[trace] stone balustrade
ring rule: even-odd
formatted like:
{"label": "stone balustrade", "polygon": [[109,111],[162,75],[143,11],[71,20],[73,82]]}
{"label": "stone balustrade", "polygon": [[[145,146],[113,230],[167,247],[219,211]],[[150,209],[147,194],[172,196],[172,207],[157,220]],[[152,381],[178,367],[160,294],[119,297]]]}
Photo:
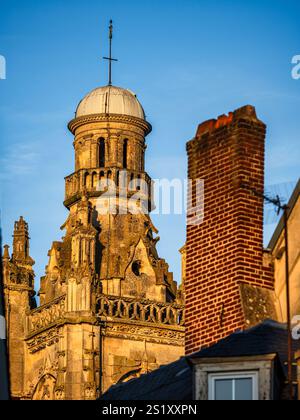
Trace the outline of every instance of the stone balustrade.
{"label": "stone balustrade", "polygon": [[[114,183],[117,191],[122,187],[126,189],[129,194],[133,194],[146,189],[148,190],[144,192],[148,195],[150,201],[152,192],[152,182],[150,177],[144,172],[126,171],[115,168],[111,169],[99,168],[94,169],[88,169],[80,170],[65,178],[66,187],[65,190],[65,205],[70,205],[74,201],[81,197],[83,192],[87,192],[91,197],[95,196],[99,196],[104,192],[108,190],[108,186],[110,181]],[[143,188],[145,184],[147,188]]]}
{"label": "stone balustrade", "polygon": [[[139,321],[144,323],[157,324],[169,326],[184,326],[185,322],[185,316],[184,306],[171,303],[160,303],[143,300],[139,302],[135,299],[122,297],[122,298],[112,296],[100,295],[96,300],[96,314],[102,318],[133,321]],[[29,336],[44,330],[58,324],[66,319],[65,302],[67,296],[64,295],[51,302],[36,309],[31,311],[27,314],[26,331],[26,335]]]}
{"label": "stone balustrade", "polygon": [[65,311],[65,294],[55,300],[36,309],[27,313],[26,331],[26,335],[31,335],[38,332],[50,327],[56,324],[60,321],[64,319]]}
{"label": "stone balustrade", "polygon": [[176,326],[184,326],[185,322],[185,316],[184,306],[168,303],[160,303],[143,300],[139,302],[131,298],[120,298],[111,296],[111,297],[103,295],[97,299],[97,315],[109,319],[120,319],[134,321],[138,321],[155,324],[162,324]]}

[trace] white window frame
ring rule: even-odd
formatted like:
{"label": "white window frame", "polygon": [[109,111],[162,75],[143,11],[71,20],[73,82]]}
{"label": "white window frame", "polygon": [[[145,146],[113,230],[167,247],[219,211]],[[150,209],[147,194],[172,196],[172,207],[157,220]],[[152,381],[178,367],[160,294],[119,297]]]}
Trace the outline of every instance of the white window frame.
{"label": "white window frame", "polygon": [[[215,401],[215,382],[218,380],[233,380],[233,387],[234,387],[235,383],[235,379],[252,379],[252,389],[253,401],[259,400],[259,389],[258,384],[259,376],[258,372],[248,372],[247,371],[243,372],[213,373],[208,375],[208,399],[211,401]],[[233,395],[235,395],[235,389],[233,388]]]}

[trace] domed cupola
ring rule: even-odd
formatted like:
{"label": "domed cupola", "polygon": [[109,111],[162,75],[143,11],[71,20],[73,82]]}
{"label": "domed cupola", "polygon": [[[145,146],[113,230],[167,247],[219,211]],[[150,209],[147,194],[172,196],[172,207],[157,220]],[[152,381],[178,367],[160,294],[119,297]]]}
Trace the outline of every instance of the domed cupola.
{"label": "domed cupola", "polygon": [[114,114],[134,117],[145,120],[145,114],[142,106],[134,93],[129,90],[113,86],[107,86],[101,87],[95,89],[85,96],[78,106],[76,112],[76,118],[98,114]]}

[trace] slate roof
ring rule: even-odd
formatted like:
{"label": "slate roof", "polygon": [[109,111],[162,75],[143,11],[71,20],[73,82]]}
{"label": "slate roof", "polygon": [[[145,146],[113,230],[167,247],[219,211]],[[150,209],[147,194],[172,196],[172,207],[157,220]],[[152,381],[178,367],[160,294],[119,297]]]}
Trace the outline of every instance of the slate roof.
{"label": "slate roof", "polygon": [[[128,382],[111,387],[102,397],[103,400],[192,400],[193,385],[193,380],[192,369],[190,361],[197,358],[206,358],[255,356],[271,354],[277,354],[282,370],[286,375],[287,347],[287,332],[286,325],[268,320],[257,326],[242,332],[235,333],[216,344],[191,355],[171,364],[164,366],[153,372]],[[294,351],[300,350],[300,341],[293,341]]]}
{"label": "slate roof", "polygon": [[[277,354],[282,367],[285,374],[287,374],[287,369],[286,365],[287,359],[287,350],[288,336],[286,324],[281,324],[271,320],[267,320],[257,326],[242,332],[238,332],[231,335],[211,347],[205,349],[190,356],[190,359],[201,358],[233,357],[248,356],[255,356],[271,354]],[[300,350],[300,341],[293,340],[293,352]]]}
{"label": "slate roof", "polygon": [[103,400],[179,400],[192,400],[192,369],[185,356],[178,361],[162,367],[150,373],[133,380],[126,383],[116,385],[110,388],[102,397]]}

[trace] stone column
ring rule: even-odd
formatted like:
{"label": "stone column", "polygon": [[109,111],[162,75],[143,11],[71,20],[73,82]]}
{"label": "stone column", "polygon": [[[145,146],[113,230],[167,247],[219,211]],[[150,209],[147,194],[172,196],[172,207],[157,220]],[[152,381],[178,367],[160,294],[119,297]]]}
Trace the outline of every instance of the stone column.
{"label": "stone column", "polygon": [[134,147],[135,151],[134,156],[135,156],[134,161],[134,169],[139,172],[141,169],[140,170],[141,162],[140,143],[138,139],[134,139]]}
{"label": "stone column", "polygon": [[118,142],[119,140],[117,135],[112,134],[110,137],[110,166],[116,167],[117,165],[118,167]]}
{"label": "stone column", "polygon": [[91,144],[90,161],[91,159],[91,168],[96,168],[98,164],[98,143],[97,139],[92,139]]}
{"label": "stone column", "polygon": [[110,166],[110,165],[111,155],[110,157],[111,152],[110,139],[105,137],[105,167]]}

